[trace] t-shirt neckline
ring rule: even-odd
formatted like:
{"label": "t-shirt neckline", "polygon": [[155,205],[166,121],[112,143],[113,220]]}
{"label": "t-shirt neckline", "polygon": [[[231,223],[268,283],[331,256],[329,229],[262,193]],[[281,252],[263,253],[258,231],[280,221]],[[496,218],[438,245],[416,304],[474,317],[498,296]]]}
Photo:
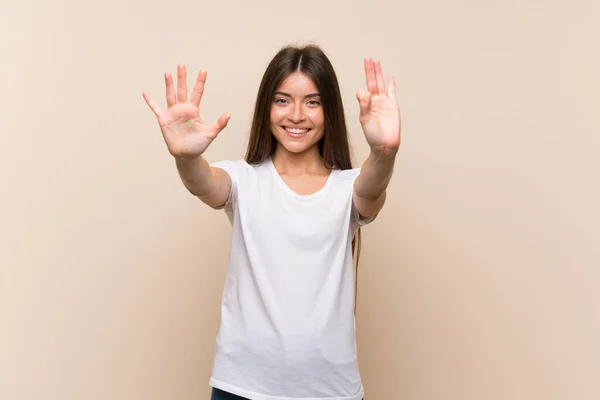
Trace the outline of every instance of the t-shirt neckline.
{"label": "t-shirt neckline", "polygon": [[289,194],[295,198],[302,200],[310,200],[319,197],[327,191],[331,185],[335,171],[335,169],[331,170],[331,171],[324,186],[316,192],[306,195],[299,194],[290,188],[285,182],[273,164],[272,157],[267,158],[267,164],[269,169],[274,176],[279,185]]}

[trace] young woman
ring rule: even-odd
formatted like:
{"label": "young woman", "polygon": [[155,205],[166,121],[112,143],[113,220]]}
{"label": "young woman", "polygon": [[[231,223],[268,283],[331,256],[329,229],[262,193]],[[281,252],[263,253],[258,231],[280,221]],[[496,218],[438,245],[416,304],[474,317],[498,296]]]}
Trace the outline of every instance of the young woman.
{"label": "young woman", "polygon": [[328,58],[318,46],[288,47],[280,50],[268,65],[259,88],[246,158],[208,163],[202,155],[231,117],[225,113],[212,125],[205,125],[198,113],[207,74],[201,70],[188,102],[185,66],[179,65],[176,92],[170,74],[165,74],[167,111],[162,112],[146,92],[143,97],[156,116],[169,152],[174,156],[180,176],[186,188],[211,208],[224,209],[232,225],[232,239],[221,310],[221,324],[216,343],[211,385],[213,399],[292,400],[362,400],[364,393],[358,366],[354,321],[355,277],[353,267],[354,241],[359,238],[360,227],[373,221],[383,206],[400,142],[400,118],[393,77],[389,77],[386,87],[379,62],[366,58],[364,62],[367,89],[356,92],[360,107],[360,122],[371,151],[362,167],[352,168],[343,106],[336,75]]}

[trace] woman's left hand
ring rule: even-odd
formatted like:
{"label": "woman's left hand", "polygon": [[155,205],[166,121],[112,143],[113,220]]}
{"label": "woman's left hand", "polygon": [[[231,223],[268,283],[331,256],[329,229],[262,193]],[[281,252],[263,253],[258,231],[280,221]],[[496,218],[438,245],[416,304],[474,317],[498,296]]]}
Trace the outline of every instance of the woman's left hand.
{"label": "woman's left hand", "polygon": [[384,81],[381,66],[378,60],[373,61],[370,57],[364,59],[364,64],[367,86],[367,91],[361,90],[357,92],[357,97],[360,107],[360,121],[367,141],[370,146],[373,153],[384,156],[397,154],[400,144],[400,112],[395,93],[395,82],[393,76],[388,77],[388,84],[387,89]]}

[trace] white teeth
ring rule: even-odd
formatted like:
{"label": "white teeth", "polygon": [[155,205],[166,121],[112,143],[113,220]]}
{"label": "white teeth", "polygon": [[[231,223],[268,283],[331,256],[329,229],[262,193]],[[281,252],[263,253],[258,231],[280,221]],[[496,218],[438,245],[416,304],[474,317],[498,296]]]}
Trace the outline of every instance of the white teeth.
{"label": "white teeth", "polygon": [[287,131],[294,134],[302,134],[308,132],[309,129],[302,129],[290,128],[286,128]]}

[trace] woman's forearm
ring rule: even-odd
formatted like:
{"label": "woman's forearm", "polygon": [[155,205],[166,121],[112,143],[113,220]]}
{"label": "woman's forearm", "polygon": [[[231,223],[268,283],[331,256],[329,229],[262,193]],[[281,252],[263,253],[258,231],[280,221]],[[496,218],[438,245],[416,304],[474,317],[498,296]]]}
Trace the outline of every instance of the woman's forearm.
{"label": "woman's forearm", "polygon": [[371,151],[369,155],[362,166],[360,175],[356,179],[354,187],[355,194],[361,198],[373,200],[379,199],[383,194],[388,186],[392,176],[395,163],[396,152],[389,154],[377,154]]}

